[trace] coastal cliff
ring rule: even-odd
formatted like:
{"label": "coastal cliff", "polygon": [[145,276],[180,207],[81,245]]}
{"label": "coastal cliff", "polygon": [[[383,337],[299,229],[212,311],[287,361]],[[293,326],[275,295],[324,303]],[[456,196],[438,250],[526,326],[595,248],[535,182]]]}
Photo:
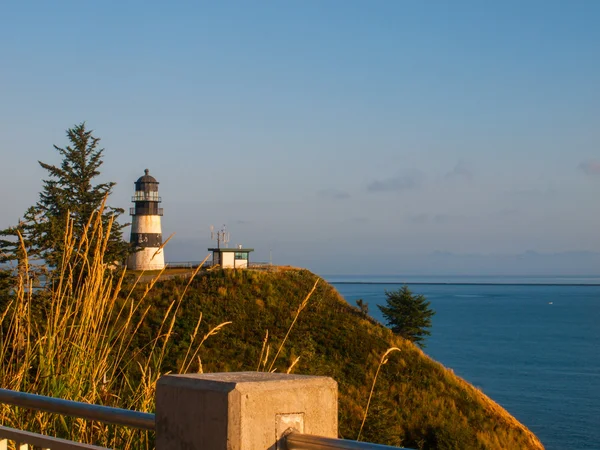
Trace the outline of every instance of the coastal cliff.
{"label": "coastal cliff", "polygon": [[[190,342],[212,334],[203,344],[201,351],[190,370],[207,372],[261,370],[330,376],[339,383],[340,438],[357,439],[375,374],[383,354],[392,346],[400,349],[388,355],[386,364],[381,366],[360,440],[422,449],[543,449],[542,445],[533,433],[482,392],[430,358],[415,345],[401,338],[348,304],[332,286],[320,279],[312,295],[308,296],[318,277],[305,269],[267,272],[253,271],[218,270],[198,275],[191,281],[177,315],[173,330],[176,337],[168,347],[162,371],[175,370],[186,355]],[[172,299],[182,294],[190,280],[183,278],[159,280],[147,295],[152,307],[135,338],[140,349],[156,335],[156,326],[166,314]],[[276,359],[275,355],[287,334],[287,338]],[[215,333],[209,332],[217,326],[227,322]],[[196,331],[200,312],[202,319]]]}

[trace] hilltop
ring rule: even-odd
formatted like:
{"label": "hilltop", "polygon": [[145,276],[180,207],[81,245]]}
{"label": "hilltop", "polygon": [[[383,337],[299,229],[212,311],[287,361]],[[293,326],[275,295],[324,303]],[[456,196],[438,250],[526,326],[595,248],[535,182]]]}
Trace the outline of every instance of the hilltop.
{"label": "hilltop", "polygon": [[[542,445],[536,437],[505,410],[474,387],[429,357],[413,344],[392,334],[390,330],[366,316],[346,302],[332,286],[321,279],[297,320],[271,370],[333,377],[339,384],[340,438],[356,439],[375,373],[382,355],[393,346],[401,351],[391,353],[380,371],[361,440],[424,449],[542,449]],[[208,336],[190,370],[208,372],[258,370],[269,370],[275,354],[294,319],[299,307],[313,287],[317,277],[309,271],[293,269],[273,272],[220,270],[200,274],[192,280],[177,313],[171,341],[161,368],[163,372],[177,370],[183,360],[188,360],[187,350],[191,341],[197,342]],[[181,296],[189,280],[182,277],[158,281],[147,294],[147,300],[153,305],[136,335],[134,345],[141,349],[157,335],[158,328],[174,299]],[[209,330],[228,321],[214,334]],[[200,314],[202,319],[196,331]]]}

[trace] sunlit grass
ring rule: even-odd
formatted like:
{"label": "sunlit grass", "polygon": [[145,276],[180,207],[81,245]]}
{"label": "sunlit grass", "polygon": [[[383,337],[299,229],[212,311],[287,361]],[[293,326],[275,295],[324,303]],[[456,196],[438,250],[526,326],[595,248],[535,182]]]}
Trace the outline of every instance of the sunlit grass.
{"label": "sunlit grass", "polygon": [[[207,371],[258,370],[331,376],[339,383],[340,433],[348,437],[418,448],[515,448],[542,449],[541,444],[532,433],[486,395],[429,358],[419,349],[363,315],[344,301],[334,289],[307,271],[294,269],[267,271],[220,270],[203,273],[198,265],[186,278],[162,280],[167,271],[129,274],[112,268],[112,262],[103,261],[110,228],[104,229],[99,215],[92,216],[83,240],[75,242],[71,223],[65,236],[62,267],[45,290],[37,291],[26,256],[20,262],[16,283],[7,308],[0,315],[0,387],[85,402],[153,412],[156,381],[166,372],[190,373]],[[119,449],[153,449],[154,438],[152,433],[0,405],[0,421],[5,425]]]}
{"label": "sunlit grass", "polygon": [[[262,271],[220,270],[199,275],[191,285],[188,301],[182,306],[182,321],[178,322],[177,333],[181,336],[193,336],[197,323],[186,317],[201,309],[204,321],[210,324],[233,320],[218,336],[205,342],[203,349],[203,372],[241,371],[274,371],[309,375],[330,376],[339,383],[339,423],[340,437],[355,440],[360,433],[360,440],[412,448],[469,449],[543,449],[535,436],[507,412],[477,389],[431,359],[412,343],[395,335],[388,329],[368,318],[341,298],[335,289],[306,270]],[[167,308],[164,298],[171,292],[179,292],[186,285],[186,280],[165,280],[152,294],[157,302],[163,302],[161,308]],[[180,358],[173,355],[168,367],[176,367]],[[202,333],[206,333],[207,327],[201,326]],[[194,361],[193,370],[200,369]],[[197,330],[198,339],[203,335]]]}
{"label": "sunlit grass", "polygon": [[386,352],[382,356],[377,367],[373,380],[364,413],[360,428],[356,440],[360,442],[362,432],[366,421],[369,409],[370,404],[372,399],[376,384],[378,376],[382,366],[386,364],[389,360],[388,358],[391,353],[396,351],[398,352],[402,351],[396,347],[392,347],[386,350]]}
{"label": "sunlit grass", "polygon": [[[115,271],[112,263],[104,260],[112,222],[104,228],[99,210],[90,219],[80,240],[75,240],[72,220],[68,221],[59,273],[55,273],[50,284],[40,292],[35,290],[24,243],[21,237],[21,249],[24,256],[19,262],[14,293],[8,306],[1,314],[0,355],[0,384],[2,388],[90,403],[114,406],[146,412],[153,412],[155,391],[178,312],[188,288],[199,269],[194,271],[181,295],[172,301],[151,341],[141,351],[131,347],[137,333],[152,307],[148,295],[164,272],[158,271],[141,290],[138,285],[144,273],[138,273],[128,288],[124,288],[125,270]],[[4,425],[95,444],[124,449],[153,447],[152,433],[94,423],[84,420],[25,410],[3,404],[0,408],[0,420]],[[182,374],[191,368],[191,359],[195,359],[205,341],[228,323],[223,323],[215,327],[198,342],[192,339],[179,370]]]}

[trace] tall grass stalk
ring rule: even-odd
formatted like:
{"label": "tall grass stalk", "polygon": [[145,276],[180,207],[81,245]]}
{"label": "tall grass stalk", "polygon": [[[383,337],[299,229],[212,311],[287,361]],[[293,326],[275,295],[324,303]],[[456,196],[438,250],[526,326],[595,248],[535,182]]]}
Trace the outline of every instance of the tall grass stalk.
{"label": "tall grass stalk", "polygon": [[312,288],[308,294],[299,306],[297,310],[294,318],[290,326],[287,331],[287,332],[276,353],[269,367],[268,371],[271,372],[276,361],[287,340],[289,335],[295,324],[301,312],[305,309],[308,304],[309,300],[316,289],[319,281],[318,277]]}
{"label": "tall grass stalk", "polygon": [[267,345],[269,333],[268,328],[266,331],[265,338],[264,338],[258,363],[256,371],[260,371],[261,364],[263,360],[263,356],[265,352],[265,349]]}
{"label": "tall grass stalk", "polygon": [[287,369],[286,373],[289,374],[291,373],[295,365],[299,362],[300,358],[300,356],[298,356],[292,363],[288,369]]}
{"label": "tall grass stalk", "polygon": [[360,429],[356,440],[359,441],[366,421],[370,404],[374,391],[378,375],[382,366],[386,364],[389,360],[388,356],[393,352],[396,351],[400,352],[401,350],[396,347],[391,347],[383,354],[378,365],[373,381],[368,399]]}
{"label": "tall grass stalk", "polygon": [[[19,235],[22,258],[18,263],[16,280],[5,310],[0,315],[0,387],[78,401],[152,412],[156,385],[169,345],[173,338],[173,328],[181,302],[199,268],[194,273],[182,295],[171,304],[162,321],[159,332],[143,350],[132,348],[132,343],[150,309],[148,294],[163,272],[158,274],[143,290],[137,288],[141,275],[125,290],[125,271],[115,271],[113,262],[104,260],[113,221],[103,225],[101,208],[91,216],[80,239],[76,239],[73,220],[67,219],[63,242],[64,250],[60,264],[45,287],[35,291],[24,241]],[[84,420],[31,411],[2,404],[0,408],[0,422],[4,425],[112,448],[129,449],[153,449],[153,434],[123,427],[114,427]],[[194,335],[179,370],[184,372],[190,369],[204,342],[228,323],[223,323],[213,328],[197,343]]]}
{"label": "tall grass stalk", "polygon": [[185,358],[182,364],[182,368],[179,373],[186,373],[190,370],[192,362],[197,358],[199,362],[199,372],[202,373],[202,366],[200,358],[198,354],[202,346],[206,340],[212,336],[216,335],[222,328],[232,323],[231,321],[226,321],[214,327],[206,333],[196,348],[189,360],[187,360],[187,355],[189,353],[189,349],[194,341],[195,337],[192,339]]}

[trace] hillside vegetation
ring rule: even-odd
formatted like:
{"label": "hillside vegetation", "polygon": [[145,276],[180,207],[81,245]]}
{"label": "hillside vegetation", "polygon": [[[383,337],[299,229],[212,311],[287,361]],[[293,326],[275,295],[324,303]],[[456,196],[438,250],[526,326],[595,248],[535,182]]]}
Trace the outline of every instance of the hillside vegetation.
{"label": "hillside vegetation", "polygon": [[[105,229],[101,209],[92,215],[79,239],[72,218],[67,221],[60,267],[54,269],[50,282],[39,283],[39,267],[28,263],[26,243],[19,234],[19,264],[2,272],[0,295],[0,388],[148,412],[153,411],[156,382],[166,372],[272,370],[331,376],[339,383],[340,437],[356,439],[361,432],[365,409],[370,406],[361,437],[369,441],[427,449],[542,449],[536,437],[493,401],[424,354],[411,343],[400,338],[347,304],[332,287],[308,271],[289,268],[273,272],[217,270],[190,277],[188,273],[169,279],[160,278],[177,274],[127,274],[106,263],[111,223]],[[1,404],[0,424],[123,450],[154,448],[154,433]]]}
{"label": "hillside vegetation", "polygon": [[[357,439],[374,376],[382,356],[391,346],[400,349],[389,354],[387,363],[381,367],[360,440],[424,449],[539,449],[544,447],[531,432],[484,394],[426,355],[413,344],[394,335],[388,329],[362,314],[343,299],[332,286],[321,280],[312,295],[306,300],[318,277],[306,270],[289,270],[273,272],[218,270],[196,276],[183,296],[188,281],[182,278],[158,281],[146,295],[146,301],[152,305],[135,336],[133,346],[143,350],[156,336],[175,299],[183,298],[176,312],[176,318],[161,367],[162,371],[181,371],[184,360],[187,371],[232,371],[267,370],[329,376],[338,381],[340,438]],[[297,319],[276,359],[275,355],[297,315]],[[200,349],[190,365],[189,347]],[[215,332],[210,331],[227,321]]]}

